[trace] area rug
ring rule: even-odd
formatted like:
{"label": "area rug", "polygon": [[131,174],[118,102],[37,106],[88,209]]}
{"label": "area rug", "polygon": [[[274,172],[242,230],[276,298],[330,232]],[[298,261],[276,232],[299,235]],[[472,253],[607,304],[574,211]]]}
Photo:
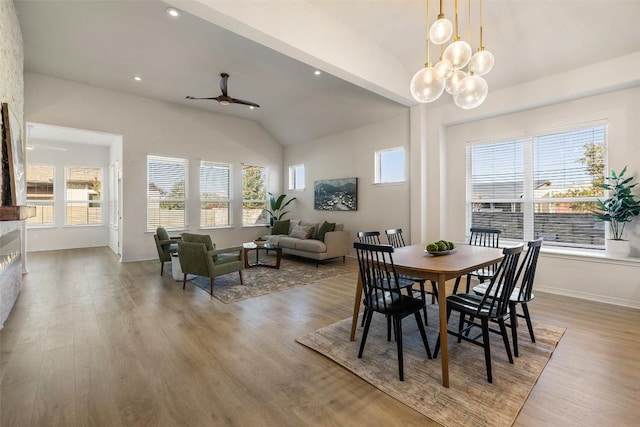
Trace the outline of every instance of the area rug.
{"label": "area rug", "polygon": [[[343,274],[343,271],[329,265],[320,264],[317,268],[315,263],[293,260],[282,257],[280,269],[257,267],[243,270],[243,280],[244,286],[240,284],[239,273],[232,273],[216,278],[214,284],[214,297],[225,303],[231,303],[309,284],[327,278]],[[210,278],[197,276],[190,282],[208,292],[210,289]],[[272,257],[261,255],[261,259],[268,263],[273,263]]]}
{"label": "area rug", "polygon": [[[466,342],[459,344],[449,335],[449,358],[450,388],[444,388],[441,384],[441,359],[428,360],[414,317],[408,317],[403,320],[404,370],[405,379],[402,383],[398,378],[397,354],[395,342],[387,342],[386,317],[374,314],[362,359],[357,358],[363,328],[359,326],[355,341],[349,342],[351,318],[345,319],[299,338],[298,342],[328,357],[379,389],[433,420],[445,426],[511,426],[550,358],[566,328],[537,323],[533,323],[537,343],[531,343],[526,327],[519,328],[519,357],[514,359],[514,364],[509,364],[501,337],[496,334],[490,334],[493,377],[493,384],[487,382],[483,348]],[[429,316],[428,339],[432,352],[437,338],[438,310],[435,305],[429,305]],[[457,318],[452,315],[449,325],[457,325]]]}

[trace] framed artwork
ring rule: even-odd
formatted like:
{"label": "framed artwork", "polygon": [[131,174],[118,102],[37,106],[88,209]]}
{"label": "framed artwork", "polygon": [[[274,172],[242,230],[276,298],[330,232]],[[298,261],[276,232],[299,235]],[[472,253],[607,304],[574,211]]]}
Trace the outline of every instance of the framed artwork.
{"label": "framed artwork", "polygon": [[343,211],[353,211],[357,210],[357,178],[347,178],[345,179],[321,180],[314,182],[314,208],[317,210]]}
{"label": "framed artwork", "polygon": [[10,111],[7,103],[2,103],[1,113],[2,121],[2,179],[0,183],[2,206],[22,206],[26,205],[26,185],[25,166],[23,152],[22,131],[22,127],[16,115]]}

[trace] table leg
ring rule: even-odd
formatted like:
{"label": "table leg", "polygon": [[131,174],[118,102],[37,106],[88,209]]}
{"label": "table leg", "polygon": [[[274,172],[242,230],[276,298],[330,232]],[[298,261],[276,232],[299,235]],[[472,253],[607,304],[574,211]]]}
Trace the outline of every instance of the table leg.
{"label": "table leg", "polygon": [[444,387],[449,387],[448,351],[447,321],[446,310],[446,280],[444,275],[440,274],[437,281],[439,310],[440,340],[441,346],[440,345],[441,353],[442,375],[442,383]]}
{"label": "table leg", "polygon": [[360,306],[361,301],[362,297],[362,285],[363,287],[362,280],[360,274],[358,274],[357,279],[356,293],[355,296],[354,307],[352,323],[350,335],[350,341],[355,341],[355,334],[357,326]]}

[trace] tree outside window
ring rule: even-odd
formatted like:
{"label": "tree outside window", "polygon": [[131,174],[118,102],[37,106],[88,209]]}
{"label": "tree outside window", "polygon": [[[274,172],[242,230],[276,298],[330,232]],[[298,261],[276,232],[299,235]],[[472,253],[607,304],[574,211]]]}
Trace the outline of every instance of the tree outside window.
{"label": "tree outside window", "polygon": [[255,225],[257,224],[266,225],[268,220],[268,216],[266,212],[267,202],[266,168],[261,166],[247,165],[243,165],[243,225]]}

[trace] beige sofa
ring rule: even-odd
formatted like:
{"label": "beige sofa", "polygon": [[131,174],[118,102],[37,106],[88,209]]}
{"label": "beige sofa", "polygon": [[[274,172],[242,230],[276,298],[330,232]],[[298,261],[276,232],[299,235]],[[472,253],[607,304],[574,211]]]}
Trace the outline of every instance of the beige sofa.
{"label": "beige sofa", "polygon": [[[309,222],[298,220],[290,220],[289,229],[289,234],[267,235],[262,237],[270,243],[274,243],[281,247],[284,253],[298,256],[319,261],[335,258],[342,257],[344,262],[345,256],[350,253],[350,236],[344,229],[343,224],[335,223],[335,230],[327,232],[324,237],[324,241],[317,240],[317,236],[318,230],[324,221],[318,222]],[[292,234],[297,225],[314,227],[308,238],[293,237]]]}

